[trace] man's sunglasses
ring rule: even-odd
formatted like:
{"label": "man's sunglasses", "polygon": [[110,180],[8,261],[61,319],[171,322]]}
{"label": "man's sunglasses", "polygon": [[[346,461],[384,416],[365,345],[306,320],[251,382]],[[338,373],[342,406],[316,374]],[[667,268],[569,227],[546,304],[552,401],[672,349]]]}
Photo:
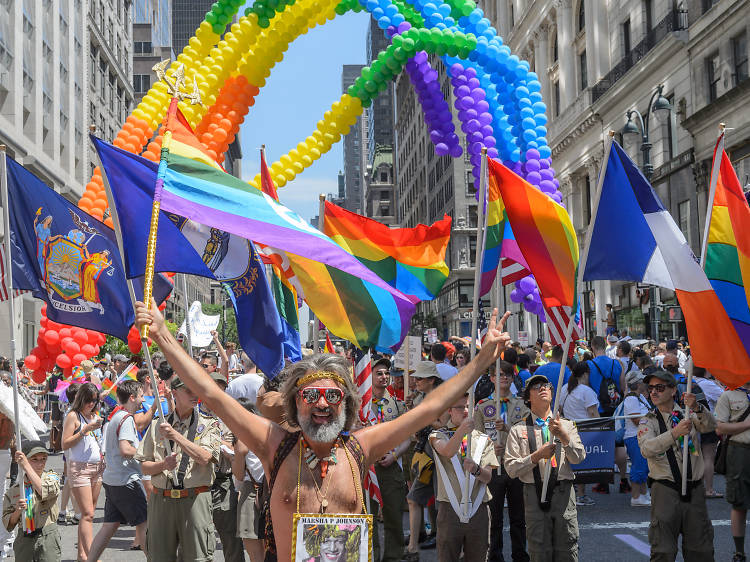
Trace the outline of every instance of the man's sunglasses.
{"label": "man's sunglasses", "polygon": [[663,384],[657,384],[655,385],[650,385],[648,386],[648,390],[649,394],[655,391],[660,393],[665,391],[666,389],[669,385]]}
{"label": "man's sunglasses", "polygon": [[320,400],[321,396],[325,399],[326,403],[332,406],[338,405],[343,400],[344,392],[340,388],[326,387],[306,387],[298,391],[301,398],[308,404],[315,404]]}
{"label": "man's sunglasses", "polygon": [[202,362],[201,366],[205,369],[207,369],[212,365],[208,364],[203,364]]}
{"label": "man's sunglasses", "polygon": [[551,389],[553,384],[549,383],[537,383],[530,387],[531,391],[532,390],[540,391],[544,389]]}

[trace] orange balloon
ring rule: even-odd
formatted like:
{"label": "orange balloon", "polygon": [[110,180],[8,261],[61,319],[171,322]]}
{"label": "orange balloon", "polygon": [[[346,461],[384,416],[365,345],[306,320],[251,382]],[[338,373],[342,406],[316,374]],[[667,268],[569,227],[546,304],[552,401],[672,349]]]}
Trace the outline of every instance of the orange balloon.
{"label": "orange balloon", "polygon": [[106,200],[106,199],[99,198],[93,202],[92,209],[92,210],[96,209],[100,209],[103,211],[107,208],[108,204]]}
{"label": "orange balloon", "polygon": [[119,148],[124,148],[125,143],[123,138],[119,136],[117,136],[113,141],[113,145]]}
{"label": "orange balloon", "polygon": [[135,154],[135,153],[139,152],[137,148],[137,147],[132,144],[128,143],[129,144],[125,144],[122,148],[127,151]]}
{"label": "orange balloon", "polygon": [[103,218],[103,210],[99,208],[92,208],[89,212],[89,214],[101,221]]}
{"label": "orange balloon", "polygon": [[226,129],[222,128],[217,128],[213,133],[214,140],[221,143],[222,142],[226,140],[228,135],[228,131]]}
{"label": "orange balloon", "polygon": [[85,205],[79,204],[78,206],[81,211],[88,214],[92,214],[91,212],[92,210],[90,206],[89,205]]}
{"label": "orange balloon", "polygon": [[108,217],[104,220],[104,224],[111,228],[114,228],[113,223],[112,216]]}
{"label": "orange balloon", "polygon": [[93,204],[93,200],[88,197],[84,196],[79,200],[78,205],[80,208],[91,207]]}

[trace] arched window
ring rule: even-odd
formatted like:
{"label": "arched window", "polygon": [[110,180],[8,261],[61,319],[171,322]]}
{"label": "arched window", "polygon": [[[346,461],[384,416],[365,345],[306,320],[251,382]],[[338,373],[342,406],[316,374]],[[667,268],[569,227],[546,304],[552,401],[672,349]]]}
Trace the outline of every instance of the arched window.
{"label": "arched window", "polygon": [[556,31],[555,31],[552,36],[551,38],[552,60],[553,63],[558,61],[558,37]]}
{"label": "arched window", "polygon": [[580,0],[578,13],[577,26],[577,32],[581,33],[580,32],[585,30],[585,0]]}

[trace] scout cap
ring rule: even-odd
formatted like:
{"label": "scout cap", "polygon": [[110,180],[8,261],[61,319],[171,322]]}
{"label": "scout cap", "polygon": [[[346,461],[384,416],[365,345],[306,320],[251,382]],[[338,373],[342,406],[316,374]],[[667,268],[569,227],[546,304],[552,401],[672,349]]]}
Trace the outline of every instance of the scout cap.
{"label": "scout cap", "polygon": [[127,358],[125,355],[121,354],[117,354],[113,356],[113,361],[127,362]]}
{"label": "scout cap", "polygon": [[380,356],[372,360],[371,367],[374,371],[377,365],[381,364],[385,365],[386,369],[390,370],[391,366],[391,362],[388,358],[384,356]]}
{"label": "scout cap", "polygon": [[528,401],[530,398],[530,389],[534,384],[541,383],[550,383],[549,379],[545,376],[540,374],[535,374],[530,377],[526,382],[524,388],[523,397],[524,401]]}
{"label": "scout cap", "polygon": [[25,456],[28,458],[36,454],[42,453],[48,456],[48,451],[43,442],[39,440],[31,440],[23,443],[22,450]]}
{"label": "scout cap", "polygon": [[186,387],[185,383],[177,376],[175,376],[171,379],[170,386],[171,390],[175,390],[177,389]]}
{"label": "scout cap", "polygon": [[[226,379],[223,375],[223,374],[218,371],[213,371],[215,372],[209,373],[211,378],[216,382],[218,383],[222,383],[225,385],[229,384],[228,383]],[[172,386],[172,390],[176,387]]]}
{"label": "scout cap", "polygon": [[417,378],[428,378],[432,377],[441,378],[438,372],[435,364],[431,361],[420,361],[417,366],[415,372],[410,376]]}
{"label": "scout cap", "polygon": [[652,378],[656,378],[662,381],[672,387],[677,387],[677,382],[674,376],[670,373],[664,370],[658,369],[650,373],[644,377],[644,381],[647,385]]}

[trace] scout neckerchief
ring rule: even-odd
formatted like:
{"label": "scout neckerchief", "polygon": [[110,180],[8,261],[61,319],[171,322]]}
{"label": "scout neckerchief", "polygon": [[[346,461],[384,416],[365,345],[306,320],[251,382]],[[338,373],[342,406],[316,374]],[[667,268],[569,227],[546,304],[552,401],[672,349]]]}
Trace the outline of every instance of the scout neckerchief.
{"label": "scout neckerchief", "polygon": [[[466,474],[463,468],[463,461],[466,456],[466,435],[462,441],[462,450],[450,458],[450,464],[457,481],[460,485],[460,499],[453,488],[442,459],[434,459],[450,503],[455,513],[461,518],[463,513],[463,499],[464,488],[462,484]],[[469,472],[469,479],[468,518],[466,522],[474,515],[482,504],[486,484],[480,482],[474,502],[472,498],[476,477]],[[471,459],[475,464],[480,465],[481,458],[489,437],[485,434],[481,434],[478,438],[473,440],[471,451]],[[456,431],[448,430],[442,432],[449,435],[449,440]]]}
{"label": "scout neckerchief", "polygon": [[[674,452],[674,448],[671,445],[666,451],[666,455],[674,481],[668,485],[676,490],[680,496],[681,501],[686,502],[690,502],[691,498],[691,490],[690,485],[687,486],[685,495],[682,495],[681,484],[682,480],[682,476],[676,456]],[[667,433],[667,428],[661,410],[655,409],[657,421],[659,426],[660,434]],[[692,461],[688,456],[687,475],[688,482],[692,482]],[[678,412],[677,423],[682,419]],[[671,421],[674,413],[670,413],[670,419]]]}
{"label": "scout neckerchief", "polygon": [[[190,456],[183,451],[181,454],[180,464],[176,475],[177,481],[172,483],[175,489],[183,489],[184,485],[184,480],[189,462],[190,462]],[[186,439],[191,442],[195,442],[196,438],[199,415],[198,406],[196,406],[192,411]],[[170,424],[173,425],[177,414],[175,409],[170,416]],[[174,441],[170,441],[170,447],[174,450],[175,445]]]}
{"label": "scout neckerchief", "polygon": [[[560,448],[557,447],[554,455],[551,460],[552,464],[548,485],[547,498],[543,503],[541,500],[541,495],[543,483],[539,466],[539,462],[534,466],[533,471],[534,481],[540,508],[543,511],[549,511],[551,504],[551,494],[558,482],[558,468],[560,461]],[[529,445],[530,453],[536,452],[537,448],[535,429],[538,426],[542,428],[543,442],[545,443],[549,441],[549,435],[548,420],[541,420],[543,424],[539,424],[536,420],[540,420],[531,413],[526,418],[527,434]],[[547,439],[544,440],[545,429],[547,432]],[[545,459],[546,463],[550,461]]]}
{"label": "scout neckerchief", "polygon": [[25,534],[30,534],[37,530],[36,527],[34,515],[35,501],[33,488],[31,484],[24,481],[24,496],[27,502],[27,506],[24,512],[24,518],[25,520],[23,529]]}
{"label": "scout neckerchief", "polygon": [[[551,436],[550,437],[549,423],[553,417],[549,416],[545,419],[537,417],[535,420],[535,424],[541,428],[542,432],[542,436],[543,444],[549,443]],[[557,466],[556,458],[554,456],[550,459],[552,463],[552,468],[556,468]]]}

